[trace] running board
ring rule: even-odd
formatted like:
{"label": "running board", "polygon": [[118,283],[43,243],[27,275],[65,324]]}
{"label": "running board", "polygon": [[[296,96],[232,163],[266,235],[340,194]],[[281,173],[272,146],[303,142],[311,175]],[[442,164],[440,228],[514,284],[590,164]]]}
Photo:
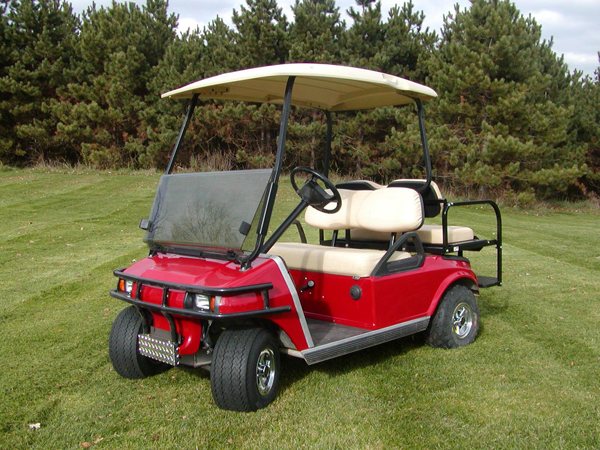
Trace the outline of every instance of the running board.
{"label": "running board", "polygon": [[310,365],[337,357],[410,335],[423,331],[427,328],[430,318],[431,317],[427,316],[382,329],[370,331],[359,335],[347,338],[308,349],[301,352],[306,362]]}
{"label": "running board", "polygon": [[478,284],[480,288],[486,288],[496,286],[500,286],[502,282],[499,282],[498,278],[490,276],[477,276],[477,278]]}

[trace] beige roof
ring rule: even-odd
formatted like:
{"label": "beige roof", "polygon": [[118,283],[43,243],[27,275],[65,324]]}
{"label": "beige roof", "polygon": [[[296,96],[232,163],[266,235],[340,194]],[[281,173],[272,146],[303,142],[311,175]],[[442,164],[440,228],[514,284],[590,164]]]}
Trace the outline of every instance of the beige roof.
{"label": "beige roof", "polygon": [[310,107],[334,111],[363,109],[412,103],[414,98],[425,100],[437,97],[436,92],[429,87],[391,75],[364,69],[344,66],[302,63],[277,65],[248,69],[224,74],[204,79],[165,93],[161,97],[190,98],[197,93],[201,99],[213,99],[234,100],[264,103],[282,103],[287,81],[290,76],[295,76],[292,105]]}

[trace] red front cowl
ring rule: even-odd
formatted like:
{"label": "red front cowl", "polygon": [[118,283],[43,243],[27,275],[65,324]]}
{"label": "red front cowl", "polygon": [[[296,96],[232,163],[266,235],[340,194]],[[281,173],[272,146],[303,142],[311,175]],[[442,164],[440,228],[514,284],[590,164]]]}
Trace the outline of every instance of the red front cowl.
{"label": "red front cowl", "polygon": [[[266,258],[257,258],[252,264],[251,270],[240,271],[240,265],[229,261],[197,258],[172,254],[158,254],[140,261],[125,270],[127,274],[161,282],[195,286],[202,288],[232,288],[271,283],[274,287],[268,291],[268,301],[271,308],[290,306],[292,311],[261,317],[271,321],[283,329],[299,350],[308,348],[290,292],[277,264],[273,260]],[[214,313],[225,315],[235,313],[262,310],[264,306],[264,299],[259,291],[240,295],[221,296],[219,308]],[[182,334],[183,342],[179,349],[180,354],[191,354],[196,352],[200,346],[201,320],[192,318],[174,315],[178,333]],[[144,285],[141,294],[141,301],[161,305],[163,300],[163,288]],[[183,309],[185,292],[170,288],[166,306]],[[168,321],[159,313],[153,313],[155,327],[169,330]]]}

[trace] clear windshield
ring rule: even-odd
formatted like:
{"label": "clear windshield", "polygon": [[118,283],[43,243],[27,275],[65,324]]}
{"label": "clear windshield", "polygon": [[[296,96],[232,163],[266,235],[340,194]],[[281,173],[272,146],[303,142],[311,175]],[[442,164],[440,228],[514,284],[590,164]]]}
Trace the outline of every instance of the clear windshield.
{"label": "clear windshield", "polygon": [[[179,247],[203,247],[212,249],[237,250],[253,248],[256,237],[257,214],[272,170],[245,170],[243,171],[213,172],[167,175],[162,175],[150,216],[150,225],[144,239],[150,246],[156,245],[173,249]],[[244,242],[252,239],[252,243]]]}

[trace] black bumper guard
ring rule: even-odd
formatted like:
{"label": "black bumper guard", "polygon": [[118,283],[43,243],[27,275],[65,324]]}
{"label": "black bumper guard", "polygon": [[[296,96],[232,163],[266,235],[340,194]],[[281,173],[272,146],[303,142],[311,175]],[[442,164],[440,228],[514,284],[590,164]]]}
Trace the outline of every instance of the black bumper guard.
{"label": "black bumper guard", "polygon": [[[149,333],[149,325],[143,309],[161,312],[170,324],[170,329],[173,342],[179,343],[179,337],[176,330],[176,326],[172,316],[175,315],[207,320],[232,319],[246,318],[269,315],[291,311],[291,306],[269,307],[269,300],[268,291],[273,288],[272,283],[267,283],[229,288],[216,288],[182,284],[160,281],[131,275],[123,272],[124,269],[118,269],[113,272],[118,278],[131,281],[136,283],[136,299],[116,289],[110,291],[110,296],[129,303],[136,307],[142,318],[142,322],[145,333]],[[213,296],[233,296],[260,291],[264,302],[264,309],[224,314],[172,307],[166,305],[170,290],[182,291],[186,293]],[[143,285],[161,288],[163,292],[161,305],[145,302],[140,299],[141,290]]]}

